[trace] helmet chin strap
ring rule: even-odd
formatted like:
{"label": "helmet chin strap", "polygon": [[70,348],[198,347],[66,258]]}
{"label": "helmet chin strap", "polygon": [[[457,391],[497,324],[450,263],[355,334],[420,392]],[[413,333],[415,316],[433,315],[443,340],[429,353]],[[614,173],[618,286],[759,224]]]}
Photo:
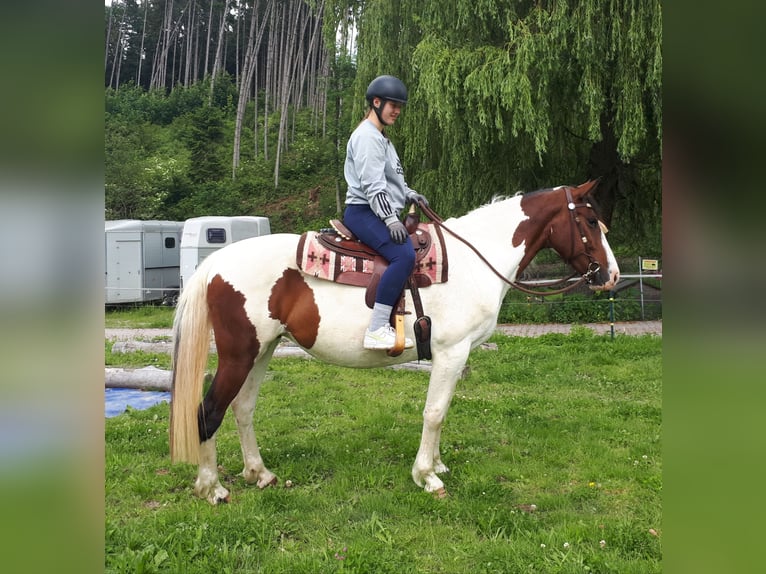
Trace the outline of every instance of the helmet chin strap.
{"label": "helmet chin strap", "polygon": [[380,123],[386,126],[390,125],[390,124],[384,121],[381,114],[382,110],[385,106],[385,104],[387,100],[383,99],[381,99],[381,104],[379,107],[375,107],[374,104],[371,106],[375,113]]}

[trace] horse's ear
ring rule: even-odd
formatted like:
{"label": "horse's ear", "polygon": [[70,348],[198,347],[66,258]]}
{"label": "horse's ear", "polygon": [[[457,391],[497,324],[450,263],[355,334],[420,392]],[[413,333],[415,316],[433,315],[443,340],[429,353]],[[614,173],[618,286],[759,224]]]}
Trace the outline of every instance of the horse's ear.
{"label": "horse's ear", "polygon": [[583,184],[577,187],[578,194],[581,196],[585,195],[589,193],[593,194],[600,181],[600,177],[593,180],[590,180]]}

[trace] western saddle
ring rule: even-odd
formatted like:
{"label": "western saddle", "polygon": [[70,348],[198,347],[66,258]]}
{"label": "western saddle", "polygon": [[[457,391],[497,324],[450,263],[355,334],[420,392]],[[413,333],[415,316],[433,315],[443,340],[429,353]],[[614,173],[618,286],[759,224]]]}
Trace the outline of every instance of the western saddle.
{"label": "western saddle", "polygon": [[[333,227],[316,232],[305,232],[299,243],[297,257],[298,266],[306,273],[312,274],[306,267],[307,260],[315,258],[315,253],[306,254],[308,233],[312,233],[318,249],[332,253],[334,261],[344,261],[344,265],[336,264],[335,270],[321,277],[342,284],[365,287],[365,301],[369,309],[373,307],[378,284],[383,273],[388,266],[388,262],[371,247],[363,243],[338,219],[332,219],[329,224]],[[431,359],[430,338],[431,319],[423,314],[422,303],[418,289],[436,282],[446,282],[448,269],[446,253],[443,249],[443,242],[439,228],[432,225],[421,225],[418,214],[411,209],[404,221],[416,253],[415,266],[404,288],[410,289],[417,318],[414,324],[415,337],[419,359]],[[410,314],[404,310],[404,290],[391,316],[391,322],[401,336],[401,349],[396,346],[387,352],[395,357],[403,351],[403,315]],[[434,240],[432,233],[436,235],[439,254],[434,258]],[[314,272],[314,277],[320,277],[319,272]]]}

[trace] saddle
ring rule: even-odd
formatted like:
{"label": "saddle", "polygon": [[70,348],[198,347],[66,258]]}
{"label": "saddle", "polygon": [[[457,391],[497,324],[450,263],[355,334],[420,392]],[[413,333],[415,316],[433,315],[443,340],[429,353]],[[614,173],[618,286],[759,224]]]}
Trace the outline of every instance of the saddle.
{"label": "saddle", "polygon": [[[363,243],[339,220],[333,218],[330,222],[331,228],[303,233],[297,246],[296,261],[299,269],[306,274],[316,278],[365,288],[365,303],[369,308],[373,308],[378,284],[383,273],[388,266],[388,262],[371,247]],[[416,256],[415,266],[406,286],[410,289],[418,318],[415,325],[419,358],[430,358],[430,347],[421,349],[419,330],[424,332],[422,338],[430,340],[430,318],[424,317],[418,289],[427,287],[435,283],[445,283],[448,278],[448,261],[441,230],[436,225],[420,223],[418,215],[412,211],[406,215],[404,223],[414,247]],[[399,304],[393,313],[403,314],[403,292]]]}

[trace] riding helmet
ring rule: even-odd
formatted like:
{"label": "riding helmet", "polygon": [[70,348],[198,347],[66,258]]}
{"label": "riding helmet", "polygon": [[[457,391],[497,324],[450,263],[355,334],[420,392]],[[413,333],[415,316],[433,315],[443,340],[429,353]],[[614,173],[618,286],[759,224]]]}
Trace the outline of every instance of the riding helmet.
{"label": "riding helmet", "polygon": [[366,100],[371,103],[374,97],[378,97],[384,100],[389,100],[405,104],[407,101],[407,90],[403,82],[394,76],[386,75],[382,75],[375,78],[369,85],[366,92]]}

